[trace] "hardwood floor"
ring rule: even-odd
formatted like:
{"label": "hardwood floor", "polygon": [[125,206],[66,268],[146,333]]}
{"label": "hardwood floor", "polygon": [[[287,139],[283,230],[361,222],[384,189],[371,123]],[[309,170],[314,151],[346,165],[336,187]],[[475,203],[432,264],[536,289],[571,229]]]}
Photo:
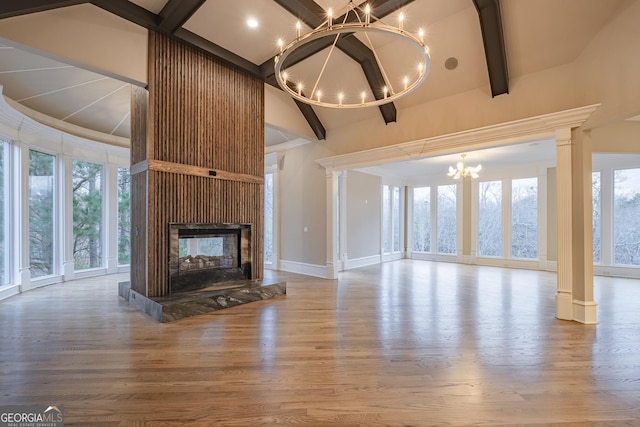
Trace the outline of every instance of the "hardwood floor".
{"label": "hardwood floor", "polygon": [[117,282],[127,279],[126,274],[76,281],[34,290],[0,302],[0,404],[63,404],[67,426],[250,426],[257,425],[430,426],[465,425],[640,426],[640,280],[595,278],[599,325],[589,326],[554,319],[555,274],[539,272],[405,260],[341,273],[338,282],[280,273],[287,281],[288,296],[165,324],[158,324],[117,297]]}

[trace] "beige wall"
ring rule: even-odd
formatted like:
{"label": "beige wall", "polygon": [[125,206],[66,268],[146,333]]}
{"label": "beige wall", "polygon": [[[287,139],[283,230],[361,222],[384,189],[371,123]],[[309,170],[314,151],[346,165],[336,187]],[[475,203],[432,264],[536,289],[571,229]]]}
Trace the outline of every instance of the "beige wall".
{"label": "beige wall", "polygon": [[281,260],[325,266],[326,259],[326,171],[313,160],[327,155],[321,144],[307,144],[287,151],[281,163],[280,178],[280,212],[281,220],[280,233]]}
{"label": "beige wall", "polygon": [[347,253],[349,259],[355,259],[378,255],[381,253],[381,189],[382,181],[380,177],[354,171],[349,171],[347,177]]}
{"label": "beige wall", "polygon": [[606,126],[595,128],[591,131],[591,135],[594,153],[640,153],[640,122],[636,121],[622,121]]}

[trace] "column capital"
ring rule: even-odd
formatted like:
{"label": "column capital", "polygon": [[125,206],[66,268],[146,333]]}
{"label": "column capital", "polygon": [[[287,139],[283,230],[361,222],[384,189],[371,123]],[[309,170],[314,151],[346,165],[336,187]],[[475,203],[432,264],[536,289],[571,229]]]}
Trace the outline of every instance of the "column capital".
{"label": "column capital", "polygon": [[572,143],[572,137],[571,128],[567,127],[562,127],[564,128],[559,128],[555,129],[556,146],[569,145],[573,144]]}

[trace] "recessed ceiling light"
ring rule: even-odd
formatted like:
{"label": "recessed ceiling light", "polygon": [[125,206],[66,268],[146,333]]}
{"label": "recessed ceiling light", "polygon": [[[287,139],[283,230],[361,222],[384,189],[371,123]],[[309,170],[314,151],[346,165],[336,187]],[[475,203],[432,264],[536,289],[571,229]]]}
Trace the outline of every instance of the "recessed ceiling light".
{"label": "recessed ceiling light", "polygon": [[258,26],[258,22],[257,20],[253,18],[249,18],[247,21],[247,25],[251,28],[257,28]]}

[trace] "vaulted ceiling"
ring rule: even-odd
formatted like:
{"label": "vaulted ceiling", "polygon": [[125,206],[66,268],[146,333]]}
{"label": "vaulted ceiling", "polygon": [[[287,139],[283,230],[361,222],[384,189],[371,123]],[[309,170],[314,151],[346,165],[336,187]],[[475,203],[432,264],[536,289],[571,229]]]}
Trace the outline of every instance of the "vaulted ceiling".
{"label": "vaulted ceiling", "polygon": [[[417,91],[395,103],[372,108],[345,111],[298,105],[318,139],[323,139],[331,129],[375,116],[387,123],[402,122],[402,110],[438,98],[470,90],[482,90],[486,96],[508,96],[509,79],[565,64],[574,60],[599,29],[632,0],[369,0],[375,17],[396,23],[398,13],[405,13],[405,29],[416,31],[419,26],[427,30],[425,40],[431,51],[431,69],[426,81]],[[321,23],[328,8],[341,9],[347,0],[246,0],[227,2],[208,0],[95,0],[87,1],[3,0],[0,4],[0,20],[31,13],[46,13],[50,9],[87,7],[105,10],[147,28],[173,35],[261,78],[273,86],[273,58],[277,51],[277,38],[290,39],[295,33],[295,22],[300,19],[307,31]],[[129,87],[126,83],[67,64],[63,58],[52,59],[16,46],[9,40],[0,40],[0,79],[4,95],[24,106],[63,121],[105,133],[125,137],[129,137]],[[370,48],[355,37],[340,40],[335,58],[334,71],[327,70],[327,79],[345,87],[358,87],[357,77],[365,81],[372,96],[381,97],[382,76]],[[373,44],[380,59],[391,69],[405,67],[406,60],[396,41],[376,40]],[[300,61],[299,68],[317,68],[327,47],[321,40],[310,49],[321,54]],[[267,145],[295,139],[295,135],[279,130],[268,129],[266,133]],[[249,28],[246,21],[251,18],[257,22],[257,27]]]}

